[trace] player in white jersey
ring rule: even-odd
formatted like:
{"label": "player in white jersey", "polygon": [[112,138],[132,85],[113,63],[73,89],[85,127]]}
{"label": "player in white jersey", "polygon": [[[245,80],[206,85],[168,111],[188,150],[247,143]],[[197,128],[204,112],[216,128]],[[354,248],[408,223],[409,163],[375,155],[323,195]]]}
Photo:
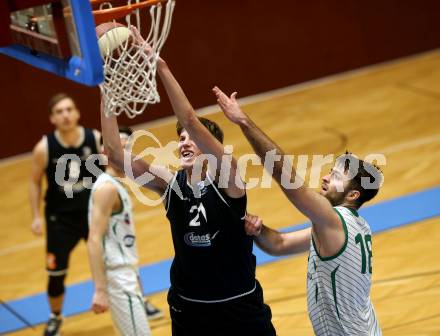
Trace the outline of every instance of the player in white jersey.
{"label": "player in white jersey", "polygon": [[[115,178],[124,178],[124,173],[108,165],[105,172],[99,176],[92,189],[89,206],[89,235],[87,244],[90,264],[95,288],[95,292],[93,297],[92,310],[96,313],[101,313],[110,308],[111,313],[115,328],[120,335],[151,335],[138,278],[138,258],[135,237],[135,230],[130,197],[124,186]],[[129,128],[120,128],[121,146],[125,146],[131,133]]]}
{"label": "player in white jersey", "polygon": [[[270,254],[281,255],[310,251],[308,263],[307,286],[309,317],[316,335],[336,336],[341,335],[382,335],[370,297],[372,265],[372,247],[371,230],[368,224],[357,212],[360,207],[376,195],[382,182],[382,175],[379,169],[370,163],[365,162],[348,153],[339,157],[330,173],[323,178],[321,190],[317,193],[306,187],[283,151],[242,112],[235,98],[236,92],[229,97],[217,88],[213,88],[219,104],[226,116],[240,127],[257,154],[265,161],[267,154],[273,153],[273,176],[293,205],[311,220],[313,227],[295,232],[281,233],[263,225],[262,220],[255,216],[249,214],[246,223],[247,233],[254,235],[257,245]],[[297,188],[292,187],[291,181],[295,181]]]}
{"label": "player in white jersey", "polygon": [[335,210],[340,217],[346,235],[346,239],[342,248],[336,255],[329,257],[321,257],[312,238],[308,263],[307,291],[308,295],[308,309],[310,318],[316,334],[321,335],[380,335],[381,333],[374,309],[370,299],[371,276],[372,270],[372,241],[370,225],[359,215],[355,209],[342,206],[336,206]]}

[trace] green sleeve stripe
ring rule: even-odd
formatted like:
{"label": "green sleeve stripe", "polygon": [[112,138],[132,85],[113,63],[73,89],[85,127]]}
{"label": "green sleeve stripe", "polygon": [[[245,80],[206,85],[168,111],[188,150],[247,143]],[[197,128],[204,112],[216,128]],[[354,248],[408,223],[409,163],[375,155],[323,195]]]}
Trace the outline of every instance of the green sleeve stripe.
{"label": "green sleeve stripe", "polygon": [[333,294],[334,301],[336,310],[338,317],[339,319],[340,317],[339,312],[337,304],[336,287],[336,273],[339,267],[339,265],[338,265],[331,274],[331,278]]}
{"label": "green sleeve stripe", "polygon": [[322,257],[319,253],[318,248],[317,250],[312,234],[312,242],[317,255],[322,261],[328,261],[336,258],[342,254],[345,250],[348,243],[348,231],[346,223],[343,217],[335,207],[334,210],[338,215],[342,223],[344,231],[345,236],[345,240],[343,245],[341,248],[335,255],[327,257]]}
{"label": "green sleeve stripe", "polygon": [[318,286],[319,285],[315,284],[315,303],[317,303],[318,299]]}
{"label": "green sleeve stripe", "polygon": [[355,209],[348,207],[344,207],[347,209],[356,217],[359,217],[359,215],[356,209]]}
{"label": "green sleeve stripe", "polygon": [[114,216],[122,213],[124,209],[124,206],[123,201],[119,192],[118,190],[118,196],[121,204],[120,209],[114,212],[112,212],[111,216]]}

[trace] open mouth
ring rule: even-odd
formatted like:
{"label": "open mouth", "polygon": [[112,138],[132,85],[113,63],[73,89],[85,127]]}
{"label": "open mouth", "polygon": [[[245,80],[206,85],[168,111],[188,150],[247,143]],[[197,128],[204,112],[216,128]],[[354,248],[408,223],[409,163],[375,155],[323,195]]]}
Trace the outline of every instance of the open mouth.
{"label": "open mouth", "polygon": [[321,186],[321,190],[323,191],[327,191],[328,190],[327,185],[326,187],[323,183]]}
{"label": "open mouth", "polygon": [[181,156],[184,160],[188,160],[192,158],[194,155],[193,151],[185,150],[181,152]]}

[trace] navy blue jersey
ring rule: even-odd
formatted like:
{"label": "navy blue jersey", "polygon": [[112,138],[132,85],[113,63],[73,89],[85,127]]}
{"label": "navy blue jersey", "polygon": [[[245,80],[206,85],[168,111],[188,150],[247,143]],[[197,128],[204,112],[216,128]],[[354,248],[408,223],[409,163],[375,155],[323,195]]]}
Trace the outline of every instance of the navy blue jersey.
{"label": "navy blue jersey", "polygon": [[256,259],[252,252],[253,246],[253,239],[245,233],[244,222],[247,200],[246,195],[236,199],[228,197],[209,177],[194,188],[187,182],[187,176],[185,170],[180,170],[168,185],[166,202],[167,216],[170,221],[175,254],[171,269],[171,284],[174,291],[181,297],[188,300],[198,302],[220,302],[246,295],[254,291],[256,284],[255,277]]}
{"label": "navy blue jersey", "polygon": [[[48,154],[48,161],[46,169],[47,188],[45,198],[47,210],[55,212],[87,211],[89,195],[91,186],[96,179],[92,173],[86,167],[85,163],[91,154],[98,154],[96,139],[92,129],[83,128],[83,132],[84,136],[81,145],[74,147],[67,147],[60,143],[54,133],[47,134]],[[57,163],[60,170],[59,174],[61,174],[57,184],[55,173],[56,175]],[[71,189],[73,198],[69,198],[66,194],[66,189]],[[75,156],[78,160],[66,159],[66,154]],[[85,176],[92,178],[90,183],[84,181]],[[76,182],[72,184],[68,184],[69,179]],[[58,182],[63,181],[63,183]]]}

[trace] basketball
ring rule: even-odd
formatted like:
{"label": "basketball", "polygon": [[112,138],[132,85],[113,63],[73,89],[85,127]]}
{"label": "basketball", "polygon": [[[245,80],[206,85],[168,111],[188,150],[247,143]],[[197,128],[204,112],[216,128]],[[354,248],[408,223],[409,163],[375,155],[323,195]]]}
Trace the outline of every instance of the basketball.
{"label": "basketball", "polygon": [[[96,27],[96,32],[98,39],[98,44],[100,52],[102,58],[108,57],[130,38],[132,32],[127,27],[119,23],[115,22],[106,22],[101,24]],[[113,56],[118,57],[118,54]]]}

